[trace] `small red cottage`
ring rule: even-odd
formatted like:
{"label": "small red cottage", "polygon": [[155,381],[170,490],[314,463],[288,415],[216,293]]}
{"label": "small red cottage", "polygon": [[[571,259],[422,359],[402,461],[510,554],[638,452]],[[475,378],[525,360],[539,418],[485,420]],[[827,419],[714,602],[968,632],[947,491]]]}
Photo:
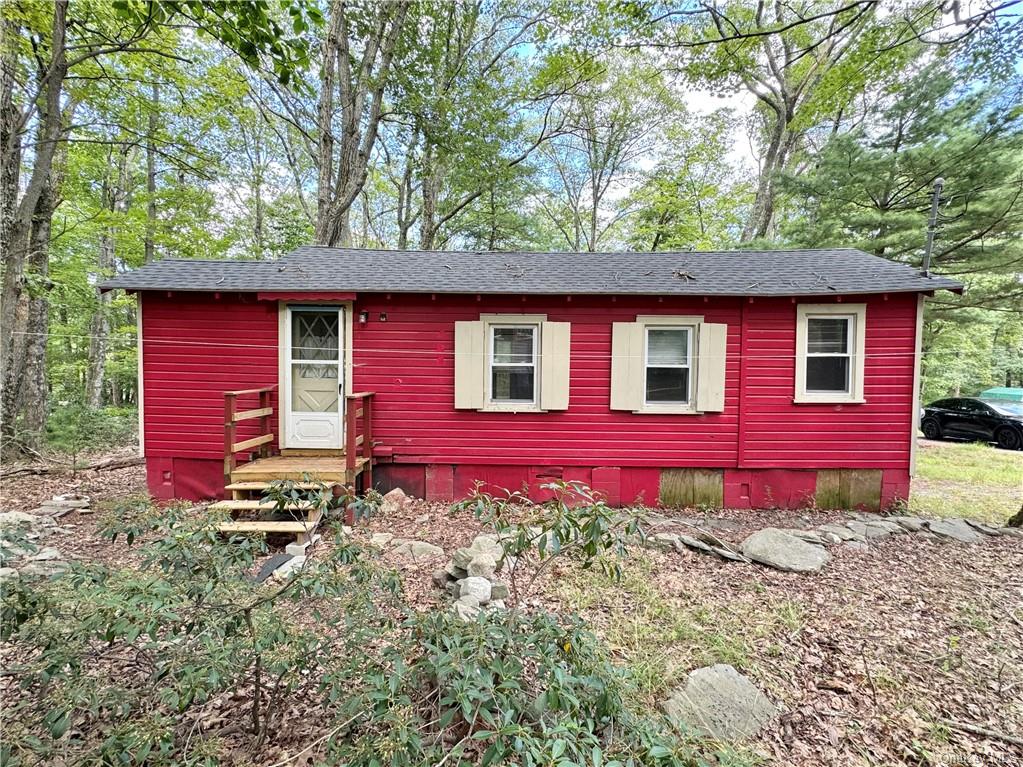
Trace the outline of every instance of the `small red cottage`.
{"label": "small red cottage", "polygon": [[554,478],[584,481],[617,503],[707,504],[734,507],[882,507],[908,495],[913,464],[923,296],[940,289],[959,291],[961,284],[852,249],[751,252],[655,253],[501,253],[381,251],[303,247],[273,262],[164,260],[117,277],[103,286],[136,292],[139,302],[141,436],[151,493],[160,498],[203,499],[258,490],[271,478],[309,473],[330,481],[356,480],[440,501],[460,497],[480,481],[494,487],[534,489]]}

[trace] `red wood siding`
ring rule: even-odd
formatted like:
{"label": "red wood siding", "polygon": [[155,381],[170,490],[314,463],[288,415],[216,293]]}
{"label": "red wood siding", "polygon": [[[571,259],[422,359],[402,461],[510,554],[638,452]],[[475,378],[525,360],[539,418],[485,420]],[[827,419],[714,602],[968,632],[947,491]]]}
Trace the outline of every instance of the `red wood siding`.
{"label": "red wood siding", "polygon": [[[849,297],[848,302],[867,303],[865,404],[793,404],[796,304],[791,299],[582,297],[500,297],[404,295],[358,297],[354,309],[353,390],[374,392],[374,436],[391,467],[420,465],[424,474],[413,471],[402,481],[423,482],[428,494],[461,493],[485,475],[520,481],[535,487],[553,477],[588,479],[629,502],[639,495],[654,502],[660,468],[692,466],[725,469],[726,500],[738,505],[758,504],[766,470],[812,470],[785,480],[793,504],[813,485],[816,468],[884,468],[887,496],[908,493],[916,295]],[[184,495],[182,473],[194,474],[200,460],[210,461],[210,474],[200,484],[211,487],[223,449],[223,391],[278,384],[278,303],[236,294],[145,293],[143,303],[144,423],[151,489],[159,487],[161,496]],[[609,409],[611,323],[633,320],[637,314],[702,315],[706,321],[728,324],[725,411],[700,415],[641,415]],[[454,409],[454,321],[478,319],[480,313],[539,314],[571,324],[570,405],[567,411],[544,413],[487,413]],[[365,325],[356,320],[363,311],[369,314]],[[256,421],[242,435],[255,434]]]}
{"label": "red wood siding", "polygon": [[[609,409],[611,322],[634,320],[637,314],[703,315],[707,322],[728,323],[728,354],[738,355],[740,299],[614,299],[602,297],[511,298],[444,296],[395,295],[390,298],[365,296],[356,303],[355,312],[369,311],[368,323],[354,326],[354,389],[374,392],[374,437],[401,462],[591,466],[734,466],[738,423],[738,366],[729,364],[726,376],[725,411],[701,415],[639,415]],[[540,413],[488,413],[454,409],[454,321],[479,319],[480,312],[546,314],[549,320],[571,322],[570,406],[567,411]],[[381,311],[387,314],[386,323],[379,320]]]}
{"label": "red wood siding", "polygon": [[[144,293],[142,300],[145,450],[148,457],[223,458],[224,432],[224,391],[269,386],[278,384],[278,310],[276,302],[258,302],[254,296],[176,293],[169,296],[165,293]],[[258,420],[239,424],[239,439],[257,434]],[[276,392],[273,397],[275,431],[277,401]],[[247,400],[238,403],[247,408]]]}
{"label": "red wood siding", "polygon": [[866,353],[863,404],[793,404],[796,304],[790,299],[759,299],[744,305],[742,434],[738,466],[745,468],[908,468],[911,440],[916,308],[916,294],[895,294],[887,296],[849,297],[847,303],[866,303]]}

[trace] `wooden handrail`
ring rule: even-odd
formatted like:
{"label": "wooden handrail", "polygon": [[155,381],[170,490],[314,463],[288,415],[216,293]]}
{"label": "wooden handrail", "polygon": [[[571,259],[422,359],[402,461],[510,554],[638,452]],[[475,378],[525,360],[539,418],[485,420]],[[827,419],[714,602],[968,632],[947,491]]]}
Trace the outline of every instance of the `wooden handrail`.
{"label": "wooden handrail", "polygon": [[[270,444],[274,439],[271,424],[271,417],[274,411],[271,402],[271,394],[277,386],[224,392],[225,409],[224,424],[224,471],[226,483],[230,483],[232,473],[236,467],[235,454],[253,448],[258,448],[260,457],[267,457],[270,453]],[[260,435],[239,442],[236,439],[238,422],[260,418]],[[237,397],[258,394],[258,407],[241,411],[237,410]]]}
{"label": "wooden handrail", "polygon": [[[363,488],[372,487],[373,444],[372,439],[372,405],[374,392],[359,392],[347,395],[345,399],[346,435],[345,445],[346,469],[350,477],[354,476],[358,458],[367,459],[363,471],[364,480]],[[361,420],[361,434],[358,432]]]}

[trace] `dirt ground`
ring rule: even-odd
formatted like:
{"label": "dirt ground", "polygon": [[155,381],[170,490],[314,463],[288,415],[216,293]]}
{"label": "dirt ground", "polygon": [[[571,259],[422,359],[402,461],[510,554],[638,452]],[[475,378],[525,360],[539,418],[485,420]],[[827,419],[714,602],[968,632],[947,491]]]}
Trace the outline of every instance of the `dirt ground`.
{"label": "dirt ground", "polygon": [[[736,748],[735,764],[824,765],[1023,765],[1023,747],[1008,741],[1023,738],[1023,538],[996,537],[971,545],[944,543],[903,534],[872,545],[865,553],[837,547],[833,560],[817,575],[795,575],[696,554],[632,549],[619,584],[569,563],[552,568],[528,602],[553,610],[578,609],[607,642],[615,658],[632,669],[638,682],[640,702],[653,707],[696,666],[729,662],[758,683],[783,710],[781,718],[752,742]],[[110,471],[19,477],[5,480],[0,488],[0,508],[28,510],[52,494],[77,491],[102,502],[145,490],[143,466]],[[449,554],[483,529],[471,516],[453,514],[446,505],[416,501],[397,513],[370,520],[356,535],[384,532],[440,545]],[[737,542],[750,532],[770,525],[807,527],[842,517],[838,513],[761,511],[715,512],[721,537]],[[99,515],[74,513],[61,520],[75,532],[53,543],[73,558],[124,560],[123,544],[111,545],[98,535]],[[443,607],[448,601],[430,582],[431,571],[446,564],[446,556],[415,562],[384,555],[402,573],[410,600],[419,607]]]}

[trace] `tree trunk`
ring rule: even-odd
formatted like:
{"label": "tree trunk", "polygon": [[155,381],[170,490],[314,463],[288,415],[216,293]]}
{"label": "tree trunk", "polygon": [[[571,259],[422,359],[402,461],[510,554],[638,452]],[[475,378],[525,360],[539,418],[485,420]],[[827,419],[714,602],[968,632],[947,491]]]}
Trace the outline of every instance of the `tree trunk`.
{"label": "tree trunk", "polygon": [[775,122],[768,148],[760,174],[754,204],[741,235],[741,242],[745,243],[765,235],[773,214],[775,186],[775,175],[779,167],[779,159],[786,128],[782,115],[775,115]]}
{"label": "tree trunk", "polygon": [[[128,210],[130,202],[130,184],[131,146],[126,144],[119,149],[116,164],[116,178],[108,177],[104,183],[104,208],[112,215],[113,221],[106,228],[101,236],[98,249],[97,278],[108,277],[114,268],[117,244],[119,218]],[[105,366],[109,350],[110,308],[112,297],[111,292],[101,292],[97,287],[95,291],[96,307],[90,326],[90,344],[86,383],[86,405],[91,408],[102,407],[105,388]]]}
{"label": "tree trunk", "polygon": [[67,70],[66,52],[67,0],[55,0],[50,44],[51,56],[49,63],[40,62],[38,76],[45,84],[37,105],[37,143],[32,172],[10,221],[5,250],[3,291],[0,312],[0,357],[3,362],[2,381],[4,390],[0,394],[0,434],[10,439],[15,433],[15,421],[24,402],[27,429],[37,432],[45,421],[46,403],[45,344],[48,314],[46,297],[26,296],[25,267],[43,286],[47,278],[50,220],[55,204],[53,169],[55,152],[62,143],[64,129],[61,111],[61,97]]}
{"label": "tree trunk", "polygon": [[[315,236],[318,244],[336,247],[350,247],[352,239],[350,220],[351,207],[364,187],[383,112],[383,94],[389,79],[389,71],[409,6],[408,0],[377,5],[375,22],[364,40],[356,40],[357,46],[352,46],[344,0],[333,0],[327,34],[324,42],[320,100],[317,113],[317,126],[319,134],[317,220]],[[336,138],[333,121],[335,84],[341,113],[339,134]],[[362,52],[360,57],[353,52],[353,47]],[[353,61],[358,67],[353,71]]]}
{"label": "tree trunk", "polygon": [[144,252],[145,263],[149,263],[155,260],[155,237],[157,217],[156,188],[156,164],[155,135],[158,129],[158,118],[160,98],[159,84],[153,83],[151,93],[152,99],[148,121],[148,128],[146,144],[146,166],[147,170],[146,187],[148,200],[147,207],[147,219]]}

